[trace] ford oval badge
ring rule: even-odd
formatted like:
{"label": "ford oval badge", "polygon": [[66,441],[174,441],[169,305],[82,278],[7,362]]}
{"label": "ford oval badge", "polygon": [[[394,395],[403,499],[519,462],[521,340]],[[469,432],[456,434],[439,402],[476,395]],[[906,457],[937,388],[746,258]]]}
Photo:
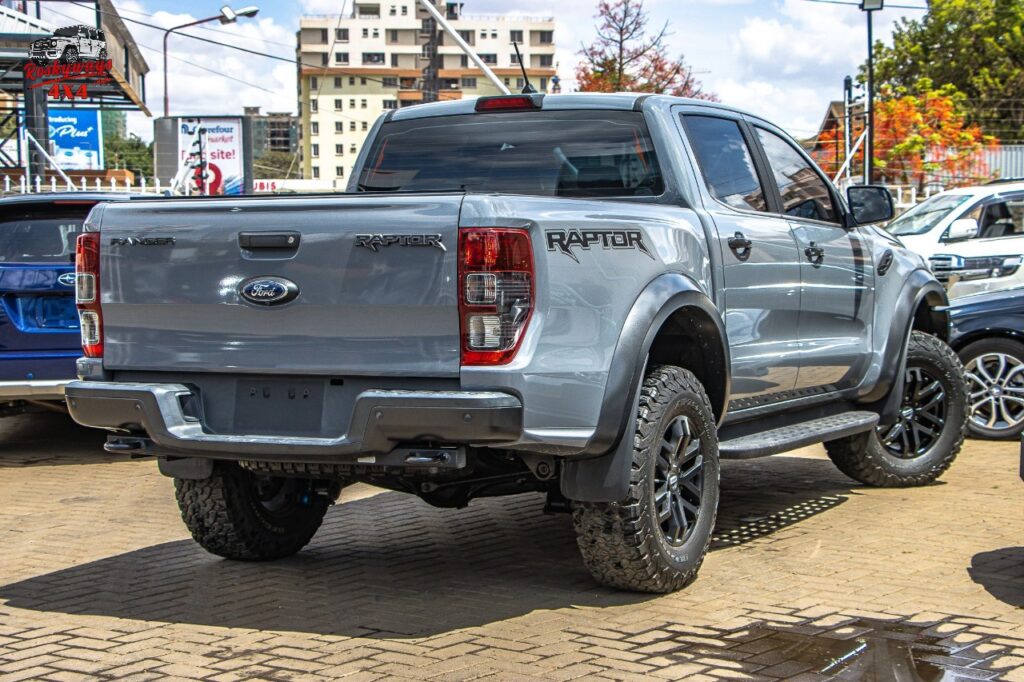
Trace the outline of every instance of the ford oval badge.
{"label": "ford oval badge", "polygon": [[293,282],[283,277],[255,277],[245,280],[239,284],[238,291],[242,298],[251,303],[263,306],[272,306],[285,304],[295,299],[299,293],[299,287]]}
{"label": "ford oval badge", "polygon": [[71,287],[75,286],[76,280],[76,275],[74,272],[62,273],[58,278],[58,283],[64,286]]}

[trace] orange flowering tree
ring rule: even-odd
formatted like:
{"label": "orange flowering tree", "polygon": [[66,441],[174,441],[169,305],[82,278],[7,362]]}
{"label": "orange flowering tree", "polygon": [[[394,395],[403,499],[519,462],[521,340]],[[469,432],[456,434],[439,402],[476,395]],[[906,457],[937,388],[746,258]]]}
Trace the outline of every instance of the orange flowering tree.
{"label": "orange flowering tree", "polygon": [[[905,88],[883,87],[876,100],[874,161],[877,180],[892,184],[916,186],[923,189],[925,185],[934,182],[948,187],[975,183],[991,177],[984,159],[984,149],[999,142],[993,137],[985,134],[979,126],[966,121],[965,95],[949,84],[937,89],[929,79],[920,79],[913,93]],[[821,134],[817,140],[815,158],[826,169],[838,169],[844,161],[841,145],[835,143],[844,137],[843,121],[839,125]],[[863,170],[864,154],[863,145],[854,159],[854,175]]]}
{"label": "orange flowering tree", "polygon": [[661,93],[717,101],[717,96],[704,91],[692,70],[681,57],[676,59],[669,56],[665,40],[668,35],[668,22],[655,34],[647,34],[648,18],[642,0],[600,0],[597,10],[597,38],[591,46],[583,45],[579,53],[583,59],[576,68],[576,77],[579,90],[586,92],[640,92]]}

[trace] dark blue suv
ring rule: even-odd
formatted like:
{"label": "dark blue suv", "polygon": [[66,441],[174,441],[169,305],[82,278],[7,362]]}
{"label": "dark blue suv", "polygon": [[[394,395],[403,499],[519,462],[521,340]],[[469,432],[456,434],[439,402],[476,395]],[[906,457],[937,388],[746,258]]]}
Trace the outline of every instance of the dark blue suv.
{"label": "dark blue suv", "polygon": [[74,261],[76,239],[91,208],[99,202],[129,199],[127,194],[75,192],[16,196],[0,199],[0,416],[20,413],[30,408],[64,400],[64,384],[75,378],[75,363],[81,352],[78,317],[74,297],[75,284]]}

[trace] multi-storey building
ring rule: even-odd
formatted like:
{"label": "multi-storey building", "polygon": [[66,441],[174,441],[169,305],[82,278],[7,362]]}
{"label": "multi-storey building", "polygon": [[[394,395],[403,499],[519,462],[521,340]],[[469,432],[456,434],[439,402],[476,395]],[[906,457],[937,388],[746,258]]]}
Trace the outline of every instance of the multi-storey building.
{"label": "multi-storey building", "polygon": [[259,107],[243,107],[244,116],[250,119],[252,134],[253,153],[256,158],[267,152],[274,152],[293,153],[297,150],[298,134],[298,128],[297,117],[288,112],[268,112],[262,115]]}
{"label": "multi-storey building", "polygon": [[[416,0],[356,0],[349,16],[306,16],[301,19],[297,40],[300,141],[304,177],[334,182],[336,186],[343,186],[372,123],[384,111],[424,102],[499,94],[497,89]],[[436,6],[509,89],[516,93],[524,87],[524,77],[512,43],[517,43],[531,84],[539,91],[550,91],[555,73],[554,18],[470,15],[462,13],[462,3],[433,0]]]}

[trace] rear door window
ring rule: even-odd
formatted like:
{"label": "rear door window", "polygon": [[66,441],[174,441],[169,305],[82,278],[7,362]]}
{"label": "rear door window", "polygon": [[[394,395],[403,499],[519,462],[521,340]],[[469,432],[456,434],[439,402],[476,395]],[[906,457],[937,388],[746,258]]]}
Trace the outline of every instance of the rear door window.
{"label": "rear door window", "polygon": [[827,184],[818,171],[793,145],[776,134],[761,128],[757,128],[757,133],[775,179],[782,201],[784,214],[791,217],[835,223],[839,222],[833,200]]}
{"label": "rear door window", "polygon": [[73,261],[77,236],[80,232],[85,215],[79,212],[71,214],[55,214],[51,212],[36,215],[23,213],[19,215],[9,216],[0,219],[0,265],[7,263],[69,263]]}
{"label": "rear door window", "polygon": [[474,191],[549,196],[609,198],[658,196],[664,192],[664,182],[655,150],[642,115],[638,112],[577,110],[463,115],[386,122],[380,129],[358,181],[359,191]]}
{"label": "rear door window", "polygon": [[752,154],[738,123],[734,120],[707,116],[685,115],[684,119],[690,141],[709,190],[716,199],[734,208],[767,212],[766,194],[757,174]]}
{"label": "rear door window", "polygon": [[976,239],[994,239],[1024,235],[1024,192],[1001,196],[985,204],[979,219],[979,229]]}

